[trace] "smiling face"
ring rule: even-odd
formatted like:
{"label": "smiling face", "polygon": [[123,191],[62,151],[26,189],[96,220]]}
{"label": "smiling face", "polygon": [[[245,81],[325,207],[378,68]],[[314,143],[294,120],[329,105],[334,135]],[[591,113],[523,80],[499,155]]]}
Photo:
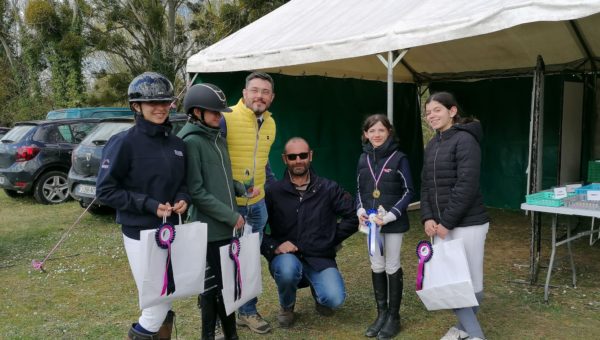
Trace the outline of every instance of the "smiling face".
{"label": "smiling face", "polygon": [[144,119],[152,123],[160,125],[164,123],[168,119],[171,101],[151,101],[147,102],[133,103],[133,107],[136,112],[141,112]]}
{"label": "smiling face", "polygon": [[378,122],[368,128],[368,130],[364,132],[364,137],[371,143],[374,148],[378,147],[385,143],[390,134],[389,129],[384,126],[382,122]]}
{"label": "smiling face", "polygon": [[272,88],[272,84],[268,81],[263,79],[258,78],[254,78],[248,82],[247,86],[243,91],[243,96],[244,104],[250,109],[258,116],[262,115],[266,111],[268,110],[275,96]]}
{"label": "smiling face", "polygon": [[425,109],[426,119],[428,123],[434,130],[442,132],[450,128],[454,123],[453,119],[457,113],[457,107],[453,106],[449,109],[444,106],[440,103],[434,100],[427,103]]}

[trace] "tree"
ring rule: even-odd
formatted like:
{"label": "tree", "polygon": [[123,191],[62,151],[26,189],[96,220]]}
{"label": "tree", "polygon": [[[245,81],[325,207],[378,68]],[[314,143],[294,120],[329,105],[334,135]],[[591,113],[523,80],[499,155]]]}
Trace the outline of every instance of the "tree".
{"label": "tree", "polygon": [[198,32],[198,44],[204,48],[215,43],[272,11],[290,0],[244,0],[222,1],[212,1],[206,0],[196,8],[194,21],[192,27]]}
{"label": "tree", "polygon": [[143,72],[152,70],[163,74],[170,79],[174,79],[177,72],[183,68],[190,54],[195,48],[194,32],[190,30],[187,15],[189,11],[185,5],[188,2],[181,0],[108,0],[94,0],[89,2],[91,7],[95,14],[95,20],[90,22],[91,40],[97,51],[101,51],[119,57],[133,76]]}
{"label": "tree", "polygon": [[38,42],[43,42],[42,54],[49,66],[51,75],[50,82],[54,105],[60,107],[81,106],[85,101],[85,89],[82,71],[82,62],[87,50],[86,41],[83,30],[83,14],[81,10],[85,3],[81,0],[58,1],[48,0],[30,0],[25,9],[25,21],[32,33],[33,41]]}

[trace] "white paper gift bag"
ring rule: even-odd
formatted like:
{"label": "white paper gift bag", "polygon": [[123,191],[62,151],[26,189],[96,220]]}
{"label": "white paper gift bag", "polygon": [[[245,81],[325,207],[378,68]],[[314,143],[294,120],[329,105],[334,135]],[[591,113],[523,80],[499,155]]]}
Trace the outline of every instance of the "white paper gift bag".
{"label": "white paper gift bag", "polygon": [[175,286],[175,291],[169,294],[162,291],[165,280],[165,273],[167,266],[167,260],[168,250],[158,246],[156,238],[156,229],[140,231],[140,237],[144,272],[143,280],[138,288],[139,296],[139,303],[141,309],[182,298],[197,295],[204,291],[204,283],[206,263],[207,235],[207,223],[197,222],[182,224],[180,215],[180,224],[175,227],[175,236],[171,245],[171,254],[170,258]]}
{"label": "white paper gift bag", "polygon": [[440,242],[433,245],[433,254],[430,260],[425,263],[423,282],[421,290],[416,291],[418,295],[428,310],[450,309],[477,306],[478,304],[472,284],[464,246],[462,239],[456,239],[448,241]]}
{"label": "white paper gift bag", "polygon": [[[252,227],[246,223],[244,228],[244,232],[243,236],[239,238],[239,253],[237,256],[237,266],[235,261],[230,255],[230,245],[220,247],[220,256],[223,287],[222,292],[223,299],[227,315],[229,315],[241,306],[253,298],[257,297],[262,291],[262,280],[260,256],[260,242],[259,233],[252,233]],[[239,276],[240,280],[235,280]]]}

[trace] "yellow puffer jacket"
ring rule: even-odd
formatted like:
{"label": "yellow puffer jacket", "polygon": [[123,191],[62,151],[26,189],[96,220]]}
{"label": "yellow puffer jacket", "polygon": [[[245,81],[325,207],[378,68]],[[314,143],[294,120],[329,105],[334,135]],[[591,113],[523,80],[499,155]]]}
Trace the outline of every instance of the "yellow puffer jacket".
{"label": "yellow puffer jacket", "polygon": [[244,104],[242,98],[236,105],[231,107],[232,112],[227,113],[223,113],[225,118],[227,133],[227,142],[232,166],[233,178],[248,187],[253,185],[260,189],[260,194],[256,197],[249,199],[242,197],[237,197],[237,202],[239,206],[243,206],[253,204],[264,198],[264,186],[266,178],[265,169],[268,159],[270,149],[275,139],[276,131],[276,124],[269,111],[263,113],[263,122],[259,130],[255,113]]}

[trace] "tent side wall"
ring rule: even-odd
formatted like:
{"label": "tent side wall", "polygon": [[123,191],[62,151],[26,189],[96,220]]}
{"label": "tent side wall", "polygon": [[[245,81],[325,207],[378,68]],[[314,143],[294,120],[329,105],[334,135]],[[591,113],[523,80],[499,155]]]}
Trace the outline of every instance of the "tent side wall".
{"label": "tent side wall", "polygon": [[[386,83],[353,79],[343,79],[314,76],[290,76],[273,74],[276,96],[271,108],[277,125],[277,137],[270,154],[270,164],[277,178],[281,178],[284,173],[284,167],[281,157],[285,143],[290,137],[299,136],[305,138],[314,150],[313,166],[319,174],[335,180],[354,195],[356,191],[356,169],[357,161],[362,149],[361,143],[362,125],[363,121],[368,115],[376,113],[386,113]],[[413,84],[394,84],[394,126],[400,141],[400,149],[408,155],[416,194],[414,200],[419,200],[420,177],[423,155],[423,148],[417,87]],[[195,81],[214,83],[223,89],[230,105],[235,104],[241,97],[247,72],[236,72],[232,73],[209,73],[199,74]]]}
{"label": "tent side wall", "polygon": [[[430,84],[430,92],[447,91],[454,93],[460,106],[467,116],[473,116],[481,121],[483,127],[481,187],[486,205],[495,207],[517,209],[524,200],[526,189],[526,173],[528,153],[529,124],[531,107],[532,77],[521,77],[470,82],[439,82]],[[564,77],[560,76],[547,76],[545,82],[544,111],[544,131],[542,188],[546,189],[558,184],[559,149],[560,135],[560,123]]]}

